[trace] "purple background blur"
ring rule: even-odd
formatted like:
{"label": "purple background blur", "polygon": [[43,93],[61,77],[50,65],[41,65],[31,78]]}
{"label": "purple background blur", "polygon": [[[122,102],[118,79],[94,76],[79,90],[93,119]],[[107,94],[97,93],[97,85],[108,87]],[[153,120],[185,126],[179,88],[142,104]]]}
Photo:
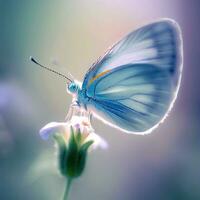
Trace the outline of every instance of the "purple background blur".
{"label": "purple background blur", "polygon": [[109,142],[109,149],[105,151],[99,150],[90,154],[85,173],[79,180],[75,181],[69,199],[99,200],[200,200],[200,136],[199,132],[200,126],[200,71],[199,67],[200,59],[200,28],[199,24],[200,16],[200,1],[172,0],[123,0],[57,0],[31,1],[0,0],[0,115],[0,199],[5,200],[27,199],[31,200],[60,199],[62,195],[64,186],[64,179],[57,174],[55,166],[56,158],[54,154],[55,149],[51,141],[46,142],[41,140],[38,133],[39,129],[48,122],[55,121],[63,121],[71,101],[71,97],[66,93],[65,84],[62,80],[53,75],[38,68],[29,61],[30,54],[37,57],[42,63],[58,65],[56,69],[60,71],[70,71],[77,79],[82,80],[85,73],[92,63],[111,45],[133,29],[164,17],[175,19],[180,25],[183,33],[184,51],[184,58],[183,77],[178,97],[170,116],[152,134],[145,136],[128,135],[123,133],[95,120],[93,126],[99,134]]}

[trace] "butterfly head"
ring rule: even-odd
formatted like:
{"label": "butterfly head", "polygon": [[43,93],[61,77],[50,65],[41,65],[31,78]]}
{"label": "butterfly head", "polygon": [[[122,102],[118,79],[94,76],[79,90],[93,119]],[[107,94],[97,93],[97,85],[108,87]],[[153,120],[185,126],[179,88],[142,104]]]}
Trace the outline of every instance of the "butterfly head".
{"label": "butterfly head", "polygon": [[70,81],[67,85],[67,90],[70,94],[74,94],[78,93],[79,89],[80,91],[80,86],[78,85],[79,84],[73,81],[71,83]]}

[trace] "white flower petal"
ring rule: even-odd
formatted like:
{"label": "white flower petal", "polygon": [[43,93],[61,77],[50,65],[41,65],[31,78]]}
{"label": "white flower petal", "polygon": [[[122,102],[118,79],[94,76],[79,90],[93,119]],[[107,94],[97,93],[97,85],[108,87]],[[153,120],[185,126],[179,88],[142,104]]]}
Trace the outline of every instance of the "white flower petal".
{"label": "white flower petal", "polygon": [[99,147],[103,149],[107,149],[108,148],[108,144],[103,138],[96,134],[97,133],[92,132],[92,134],[91,132],[87,138],[87,141],[93,140],[94,142],[92,145],[92,149],[95,149]]}
{"label": "white flower petal", "polygon": [[39,133],[42,138],[42,139],[46,140],[48,139],[50,135],[52,135],[56,133],[61,133],[66,132],[66,131],[68,128],[68,124],[64,122],[52,122],[50,123],[49,123],[42,128]]}

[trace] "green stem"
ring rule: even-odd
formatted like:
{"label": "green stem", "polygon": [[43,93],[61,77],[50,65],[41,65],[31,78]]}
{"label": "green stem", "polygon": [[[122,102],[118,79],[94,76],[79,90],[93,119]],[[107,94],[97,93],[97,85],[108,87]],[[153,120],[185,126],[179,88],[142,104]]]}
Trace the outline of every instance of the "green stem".
{"label": "green stem", "polygon": [[68,178],[67,183],[65,188],[64,197],[63,195],[63,200],[68,200],[69,193],[71,184],[72,183],[72,179],[70,178]]}

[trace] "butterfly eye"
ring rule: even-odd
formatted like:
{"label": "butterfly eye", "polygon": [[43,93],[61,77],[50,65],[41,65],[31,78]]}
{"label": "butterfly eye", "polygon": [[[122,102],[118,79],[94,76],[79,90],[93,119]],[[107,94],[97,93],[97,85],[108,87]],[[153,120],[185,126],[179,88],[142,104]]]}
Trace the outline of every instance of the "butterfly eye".
{"label": "butterfly eye", "polygon": [[76,93],[77,89],[77,85],[74,83],[70,83],[68,86],[68,91],[71,93]]}

